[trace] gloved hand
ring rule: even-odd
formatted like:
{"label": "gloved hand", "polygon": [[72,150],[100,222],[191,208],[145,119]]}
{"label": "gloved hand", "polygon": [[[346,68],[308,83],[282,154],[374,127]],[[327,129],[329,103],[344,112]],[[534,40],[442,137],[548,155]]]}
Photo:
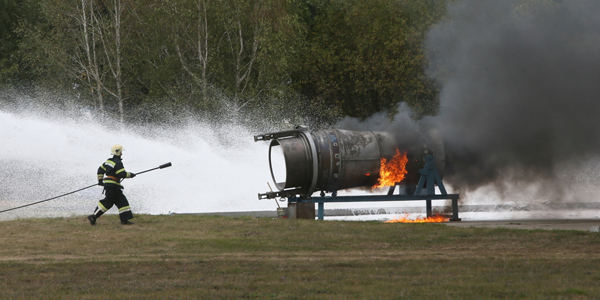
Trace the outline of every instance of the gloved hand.
{"label": "gloved hand", "polygon": [[103,179],[98,179],[98,185],[100,186],[104,186]]}
{"label": "gloved hand", "polygon": [[137,175],[135,173],[131,172],[130,173],[130,178],[133,178]]}

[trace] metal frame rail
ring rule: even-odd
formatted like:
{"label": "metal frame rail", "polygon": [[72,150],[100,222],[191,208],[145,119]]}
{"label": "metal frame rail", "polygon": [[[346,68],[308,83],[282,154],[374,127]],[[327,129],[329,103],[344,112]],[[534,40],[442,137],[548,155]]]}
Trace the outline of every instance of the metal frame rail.
{"label": "metal frame rail", "polygon": [[419,196],[413,195],[394,195],[372,196],[354,196],[322,197],[314,197],[307,199],[301,199],[298,197],[292,197],[288,198],[288,203],[318,203],[318,211],[317,209],[318,220],[324,220],[324,203],[355,202],[367,202],[390,201],[405,201],[426,200],[427,204],[427,217],[432,216],[432,211],[431,200],[452,200],[452,216],[451,221],[460,221],[458,213],[458,204],[459,194],[443,194],[441,195],[423,195]]}
{"label": "metal frame rail", "polygon": [[[426,213],[427,217],[432,217],[432,200],[452,200],[452,216],[451,221],[460,221],[458,214],[458,204],[459,194],[448,194],[441,179],[441,177],[434,163],[434,158],[432,154],[428,154],[425,159],[425,165],[423,169],[419,170],[421,177],[413,195],[393,195],[396,185],[389,187],[388,195],[380,196],[357,196],[323,197],[313,197],[306,199],[293,196],[288,198],[288,202],[294,203],[303,202],[314,203],[318,203],[318,210],[317,214],[319,220],[323,220],[324,216],[324,203],[347,202],[365,202],[388,201],[405,201],[426,200]],[[435,187],[437,185],[442,194],[435,194]],[[427,194],[423,195],[424,187]]]}

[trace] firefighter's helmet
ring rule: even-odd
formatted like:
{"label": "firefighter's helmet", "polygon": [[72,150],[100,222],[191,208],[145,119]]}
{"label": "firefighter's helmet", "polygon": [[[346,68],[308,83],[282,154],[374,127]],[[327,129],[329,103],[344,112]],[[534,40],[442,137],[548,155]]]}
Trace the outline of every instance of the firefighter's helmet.
{"label": "firefighter's helmet", "polygon": [[123,150],[124,150],[122,146],[118,144],[115,144],[111,149],[111,154],[119,156],[121,155]]}

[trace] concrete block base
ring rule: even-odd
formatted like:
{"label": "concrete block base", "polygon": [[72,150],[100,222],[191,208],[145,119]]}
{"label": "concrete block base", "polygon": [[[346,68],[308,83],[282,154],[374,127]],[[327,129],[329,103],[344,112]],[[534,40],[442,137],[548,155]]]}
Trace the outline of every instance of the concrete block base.
{"label": "concrete block base", "polygon": [[287,217],[291,219],[309,219],[314,220],[316,215],[315,214],[315,203],[305,203],[301,202],[299,203],[288,203]]}

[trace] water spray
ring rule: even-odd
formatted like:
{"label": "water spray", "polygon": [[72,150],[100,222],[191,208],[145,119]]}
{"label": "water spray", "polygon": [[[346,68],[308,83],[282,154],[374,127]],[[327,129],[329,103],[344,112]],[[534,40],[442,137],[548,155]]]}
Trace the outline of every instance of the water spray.
{"label": "water spray", "polygon": [[[99,184],[94,184],[74,191],[57,196],[47,199],[32,203],[12,208],[0,211],[0,213],[1,213],[22,208],[30,206],[48,201],[52,200],[72,194],[81,191],[98,185]],[[159,169],[167,168],[172,166],[172,162],[168,162],[157,167],[143,171],[136,173],[136,175],[142,174],[151,171]]]}

